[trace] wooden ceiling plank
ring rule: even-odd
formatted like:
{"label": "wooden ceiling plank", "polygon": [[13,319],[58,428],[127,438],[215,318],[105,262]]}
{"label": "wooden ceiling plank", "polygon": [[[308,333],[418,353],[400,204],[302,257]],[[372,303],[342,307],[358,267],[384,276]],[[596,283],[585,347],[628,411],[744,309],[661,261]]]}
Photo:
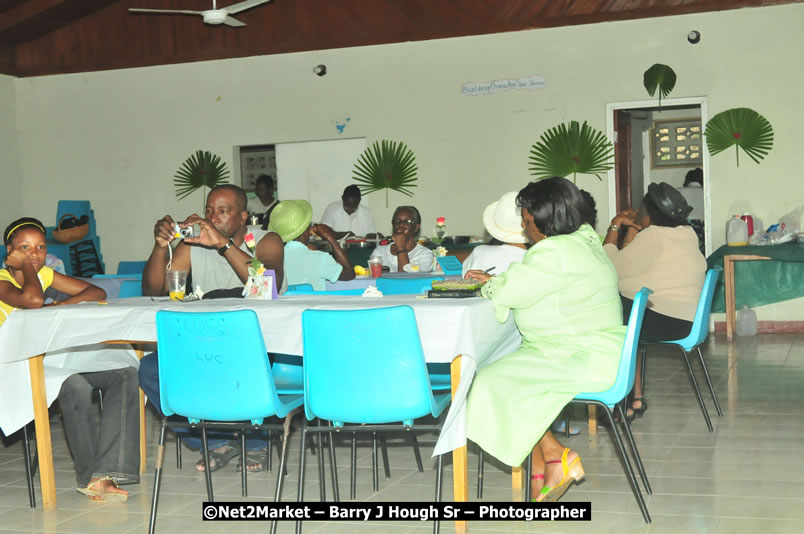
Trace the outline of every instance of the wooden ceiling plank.
{"label": "wooden ceiling plank", "polygon": [[0,14],[0,32],[14,26],[25,22],[35,18],[52,9],[66,3],[68,0],[28,0]]}

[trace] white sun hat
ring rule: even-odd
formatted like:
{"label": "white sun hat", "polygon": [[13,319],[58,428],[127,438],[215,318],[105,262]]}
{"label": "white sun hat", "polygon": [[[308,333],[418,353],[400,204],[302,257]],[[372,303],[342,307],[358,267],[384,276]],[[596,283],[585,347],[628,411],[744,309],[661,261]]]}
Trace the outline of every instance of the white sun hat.
{"label": "white sun hat", "polygon": [[499,199],[486,207],[483,213],[483,222],[486,229],[491,236],[505,243],[516,243],[518,244],[527,243],[527,238],[524,234],[521,225],[521,208],[516,205],[516,200],[518,192],[513,191],[503,194]]}

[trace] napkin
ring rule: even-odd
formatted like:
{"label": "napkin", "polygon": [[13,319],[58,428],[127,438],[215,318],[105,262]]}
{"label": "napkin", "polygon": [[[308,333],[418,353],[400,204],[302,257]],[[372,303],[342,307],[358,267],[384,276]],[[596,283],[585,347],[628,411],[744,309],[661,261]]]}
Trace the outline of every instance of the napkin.
{"label": "napkin", "polygon": [[368,286],[365,290],[362,295],[362,297],[367,297],[382,298],[383,296],[382,292],[378,290],[376,286]]}

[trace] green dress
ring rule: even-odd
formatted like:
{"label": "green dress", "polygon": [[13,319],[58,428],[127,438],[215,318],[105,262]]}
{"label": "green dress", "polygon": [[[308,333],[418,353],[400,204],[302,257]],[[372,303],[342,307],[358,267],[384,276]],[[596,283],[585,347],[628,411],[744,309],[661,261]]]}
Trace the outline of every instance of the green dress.
{"label": "green dress", "polygon": [[489,280],[481,293],[494,303],[497,320],[503,322],[511,310],[522,337],[522,343],[518,350],[478,370],[467,399],[467,437],[507,465],[520,465],[565,405],[578,393],[602,391],[614,385],[625,334],[616,271],[603,250],[599,239],[590,226],[584,225],[572,234],[550,237],[531,247],[521,262],[512,264],[506,272]]}

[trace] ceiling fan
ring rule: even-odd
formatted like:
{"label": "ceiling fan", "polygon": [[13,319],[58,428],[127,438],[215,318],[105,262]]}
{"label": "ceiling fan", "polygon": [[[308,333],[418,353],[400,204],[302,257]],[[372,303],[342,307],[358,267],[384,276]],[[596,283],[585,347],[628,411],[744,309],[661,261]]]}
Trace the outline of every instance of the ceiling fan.
{"label": "ceiling fan", "polygon": [[202,15],[204,22],[211,25],[216,25],[225,24],[232,27],[238,27],[245,26],[246,24],[232,17],[232,15],[268,2],[271,0],[247,0],[225,7],[217,8],[215,0],[212,0],[212,10],[197,11],[187,10],[153,9],[143,8],[129,8],[129,12],[150,13],[175,14],[190,15]]}

